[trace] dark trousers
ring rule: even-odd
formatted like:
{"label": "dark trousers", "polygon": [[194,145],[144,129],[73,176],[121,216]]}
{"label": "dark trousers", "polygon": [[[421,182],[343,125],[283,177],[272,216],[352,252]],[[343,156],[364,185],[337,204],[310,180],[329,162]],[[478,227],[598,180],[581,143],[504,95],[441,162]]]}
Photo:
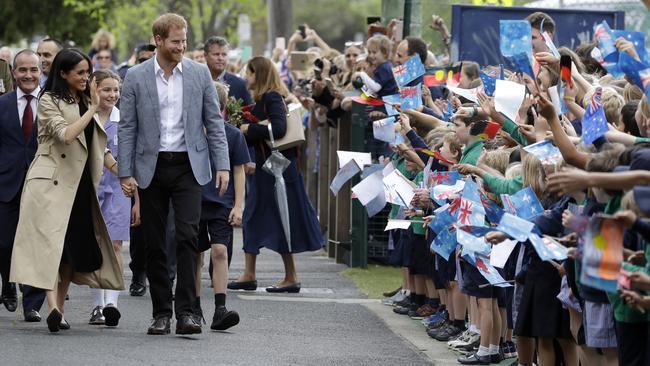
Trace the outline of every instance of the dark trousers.
{"label": "dark trousers", "polygon": [[[171,316],[175,310],[177,318],[182,315],[189,315],[193,314],[192,305],[196,296],[195,281],[196,258],[198,254],[197,243],[201,206],[201,187],[194,177],[187,154],[179,153],[161,153],[158,159],[154,175],[149,187],[140,190],[142,223],[146,248],[146,269],[152,300],[154,317]],[[170,198],[175,214],[175,226],[177,273],[177,280],[174,308],[172,311],[172,292],[168,269],[168,258],[166,238],[166,230]]]}
{"label": "dark trousers", "polygon": [[[15,235],[19,218],[21,191],[20,190],[10,202],[0,202],[0,276],[2,280],[2,295],[16,295],[16,290],[15,284],[9,282],[10,268]],[[34,310],[39,311],[45,299],[45,291],[41,289],[30,287],[32,286],[21,285],[21,290],[23,293],[23,307],[25,311]]]}
{"label": "dark trousers", "polygon": [[130,239],[129,248],[131,260],[129,266],[133,274],[132,283],[134,282],[145,283],[146,269],[146,251],[142,225],[130,228]]}
{"label": "dark trousers", "polygon": [[617,339],[619,364],[629,366],[647,366],[650,364],[648,358],[648,338],[650,326],[649,322],[633,323],[618,322],[615,322]]}

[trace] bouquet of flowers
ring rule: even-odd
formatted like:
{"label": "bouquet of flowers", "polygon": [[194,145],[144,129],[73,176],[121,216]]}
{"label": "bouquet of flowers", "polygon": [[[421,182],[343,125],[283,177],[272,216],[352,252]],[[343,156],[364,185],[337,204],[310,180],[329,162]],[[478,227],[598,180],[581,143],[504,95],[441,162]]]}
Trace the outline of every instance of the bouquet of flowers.
{"label": "bouquet of flowers", "polygon": [[239,128],[241,124],[244,123],[244,117],[242,111],[243,99],[236,99],[232,96],[227,98],[226,105],[226,110],[229,123]]}

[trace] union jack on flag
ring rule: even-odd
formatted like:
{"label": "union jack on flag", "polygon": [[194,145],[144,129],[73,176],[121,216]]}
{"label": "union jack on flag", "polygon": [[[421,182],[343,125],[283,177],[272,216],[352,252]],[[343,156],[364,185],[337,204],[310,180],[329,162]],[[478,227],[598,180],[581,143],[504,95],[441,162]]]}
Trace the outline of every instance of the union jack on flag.
{"label": "union jack on flag", "polygon": [[601,87],[597,87],[589,103],[589,107],[591,107],[592,114],[595,110],[599,109],[598,108],[601,104],[602,89]]}

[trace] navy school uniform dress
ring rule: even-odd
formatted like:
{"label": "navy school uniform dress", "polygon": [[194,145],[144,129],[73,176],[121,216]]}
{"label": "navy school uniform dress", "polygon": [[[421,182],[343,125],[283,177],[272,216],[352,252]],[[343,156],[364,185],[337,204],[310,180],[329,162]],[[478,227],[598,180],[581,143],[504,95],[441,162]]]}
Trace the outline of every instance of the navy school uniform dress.
{"label": "navy school uniform dress", "polygon": [[[235,166],[243,165],[251,161],[249,155],[245,139],[240,130],[226,122],[225,129],[230,161],[230,177],[228,187],[226,192],[223,196],[219,197],[219,190],[216,186],[216,174],[211,181],[202,187],[202,206],[198,245],[201,252],[210,248],[211,244],[222,244],[226,245],[228,253],[228,263],[230,264],[232,257],[233,228],[228,221],[231,209],[234,207],[235,196],[233,170]],[[212,171],[217,170],[211,160]]]}
{"label": "navy school uniform dress", "polygon": [[[527,264],[525,274],[517,274],[518,278],[524,278],[524,287],[515,322],[514,334],[518,336],[532,337],[571,338],[569,326],[570,322],[568,311],[556,297],[561,290],[561,277],[557,269],[551,263],[541,260],[530,243],[526,241],[524,259]],[[573,200],[568,197],[564,196],[548,208],[543,214],[536,217],[534,221],[540,233],[555,236],[561,235],[563,230],[561,218],[563,212]]]}
{"label": "navy school uniform dress", "polygon": [[[244,232],[244,252],[254,254],[259,254],[259,249],[264,247],[280,254],[299,253],[307,251],[315,251],[323,248],[324,240],[317,217],[316,212],[308,197],[297,166],[298,148],[291,148],[280,152],[291,162],[283,174],[287,192],[290,221],[291,246],[290,250],[285,236],[276,198],[275,189],[275,177],[263,170],[262,166],[270,154],[270,150],[265,140],[269,138],[268,127],[250,123],[246,139],[250,147],[254,145],[256,169],[251,181],[253,183],[247,194],[243,220]],[[273,127],[273,134],[275,139],[283,137],[286,132],[286,107],[282,97],[279,93],[271,91],[262,95],[260,99],[252,110],[252,114],[260,121],[268,119]]]}

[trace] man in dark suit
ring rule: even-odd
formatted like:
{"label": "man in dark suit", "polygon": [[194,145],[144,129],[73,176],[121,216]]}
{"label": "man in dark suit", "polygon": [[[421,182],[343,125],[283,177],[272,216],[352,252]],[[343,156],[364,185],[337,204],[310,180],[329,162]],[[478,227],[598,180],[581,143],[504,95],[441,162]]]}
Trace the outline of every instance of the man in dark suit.
{"label": "man in dark suit", "polygon": [[[39,80],[41,74],[39,57],[32,50],[26,49],[19,52],[14,59],[13,70],[16,86],[16,90],[0,97],[0,144],[3,148],[0,157],[0,194],[0,274],[2,278],[2,296],[0,297],[6,309],[12,312],[16,310],[17,300],[15,283],[8,283],[14,238],[18,224],[21,193],[28,167],[34,158],[37,147],[37,130],[35,119],[38,104]],[[28,286],[20,286],[23,293],[23,306],[26,321],[41,321],[39,312],[45,297],[45,291]]]}
{"label": "man in dark suit", "polygon": [[[244,105],[249,105],[253,103],[249,92],[247,89],[245,80],[231,73],[227,72],[228,60],[228,55],[230,48],[228,41],[225,38],[214,36],[206,40],[204,47],[205,58],[213,80],[227,84],[229,88],[228,96],[237,99],[241,99]],[[225,104],[225,100],[220,103]]]}

